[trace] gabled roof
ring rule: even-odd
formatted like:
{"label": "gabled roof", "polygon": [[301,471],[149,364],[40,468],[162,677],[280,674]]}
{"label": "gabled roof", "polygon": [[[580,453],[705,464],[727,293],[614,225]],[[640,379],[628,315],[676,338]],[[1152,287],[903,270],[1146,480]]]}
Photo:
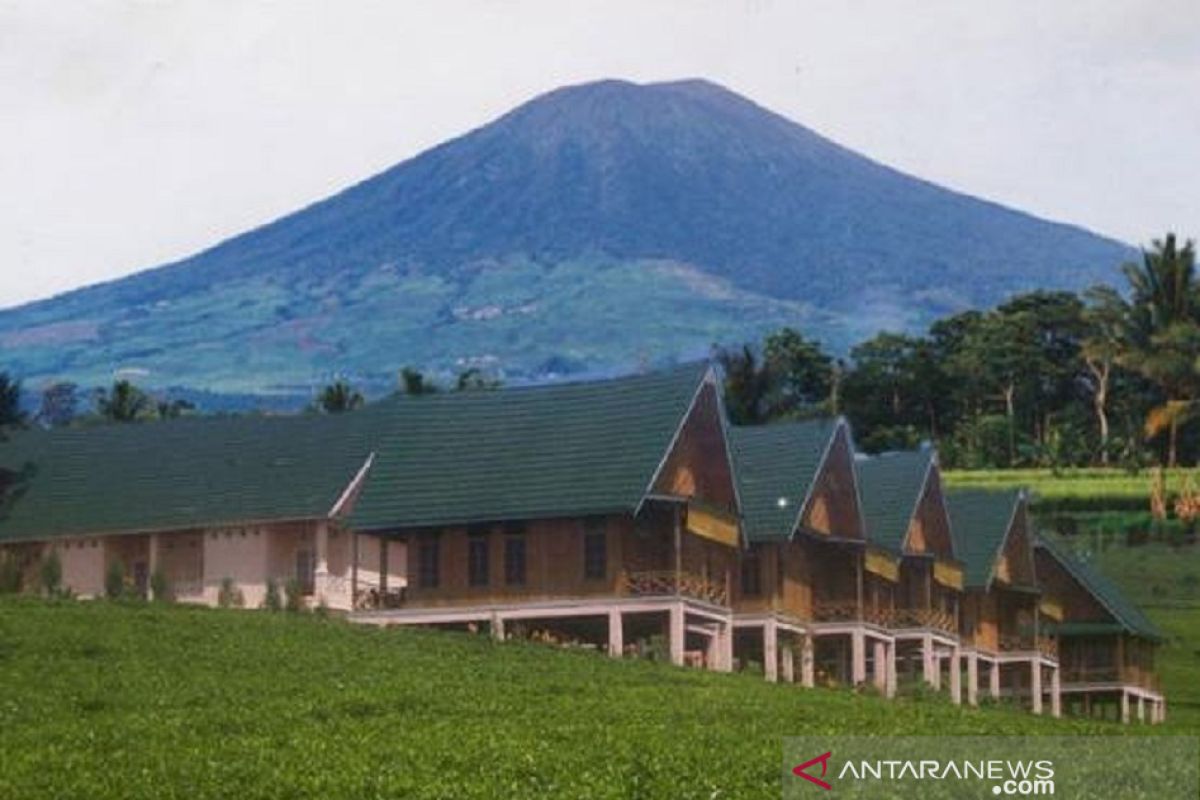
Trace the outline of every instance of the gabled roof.
{"label": "gabled roof", "polygon": [[165,530],[278,520],[314,519],[327,516],[369,456],[370,442],[362,433],[366,417],[352,414],[333,416],[186,418],[178,420],[18,433],[0,444],[0,467],[25,474],[0,502],[0,540],[21,541],[72,535]]}
{"label": "gabled roof", "polygon": [[633,511],[641,505],[704,385],[717,392],[715,377],[706,364],[692,364],[670,370],[610,380],[416,397],[396,398],[367,409],[378,419],[372,445],[376,458],[350,516],[350,525],[361,530],[383,530],[511,519],[526,519]]}
{"label": "gabled roof", "polygon": [[957,489],[946,492],[946,497],[956,555],[964,565],[964,581],[967,588],[987,588],[991,583],[995,568],[1023,495],[1020,490],[1004,490]]}
{"label": "gabled roof", "polygon": [[[1128,600],[1118,588],[1107,578],[1070,554],[1065,547],[1047,537],[1038,537],[1035,545],[1052,556],[1075,581],[1104,607],[1122,629],[1132,634],[1159,641],[1165,638],[1162,633],[1135,604]],[[1071,620],[1064,620],[1061,633],[1072,632]],[[1080,628],[1074,632],[1089,632],[1084,628]]]}
{"label": "gabled roof", "polygon": [[793,534],[837,432],[845,423],[841,419],[824,418],[797,422],[783,422],[760,426],[730,426],[729,431],[738,488],[747,539],[752,542],[785,540]]}
{"label": "gabled roof", "polygon": [[880,547],[898,554],[902,553],[910,526],[925,489],[934,461],[934,453],[930,448],[915,451],[893,452],[856,460],[868,540]]}

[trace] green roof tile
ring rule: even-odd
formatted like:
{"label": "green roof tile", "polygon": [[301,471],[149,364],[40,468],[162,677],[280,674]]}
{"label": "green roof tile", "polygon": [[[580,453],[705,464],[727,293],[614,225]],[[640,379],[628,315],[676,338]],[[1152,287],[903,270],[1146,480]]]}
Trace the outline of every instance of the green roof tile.
{"label": "green roof tile", "polygon": [[955,489],[945,493],[957,557],[963,562],[965,585],[969,588],[986,588],[990,583],[996,562],[1022,495],[1019,490],[998,491],[970,489]]}
{"label": "green roof tile", "polygon": [[[1120,590],[1107,578],[1079,559],[1073,556],[1060,544],[1047,537],[1038,537],[1036,546],[1045,550],[1087,591],[1112,615],[1115,622],[1130,633],[1150,639],[1161,640],[1165,637],[1135,604],[1128,600]],[[1070,633],[1071,620],[1065,620],[1064,632]]]}
{"label": "green roof tile", "polygon": [[641,502],[710,370],[706,364],[693,364],[671,370],[611,380],[392,399],[371,409],[378,419],[374,442],[375,460],[350,519],[352,527],[362,530],[433,526],[508,519],[528,519],[634,510]]}
{"label": "green roof tile", "polygon": [[729,429],[738,487],[747,539],[752,542],[787,539],[794,531],[801,511],[836,431],[841,423],[838,419],[829,418],[796,422],[784,422],[761,426],[736,426]]}
{"label": "green roof tile", "polygon": [[896,553],[902,552],[908,531],[934,462],[934,453],[930,448],[914,451],[886,453],[870,458],[858,458],[856,462],[868,540],[881,547]]}
{"label": "green roof tile", "polygon": [[27,477],[9,491],[0,506],[0,540],[26,540],[68,535],[164,530],[256,521],[310,519],[326,516],[363,465],[370,451],[368,438],[361,435],[365,418],[357,414],[333,416],[203,418],[18,433],[0,444],[0,467],[15,471],[28,470]]}

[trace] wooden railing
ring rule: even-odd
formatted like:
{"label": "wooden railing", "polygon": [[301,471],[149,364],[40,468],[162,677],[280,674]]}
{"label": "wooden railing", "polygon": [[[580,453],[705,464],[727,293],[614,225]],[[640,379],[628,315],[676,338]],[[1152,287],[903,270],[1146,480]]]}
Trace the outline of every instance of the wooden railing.
{"label": "wooden railing", "polygon": [[1115,665],[1075,666],[1063,666],[1062,679],[1063,683],[1102,684],[1110,684],[1121,683],[1161,692],[1161,677],[1157,674],[1129,667],[1121,668]]}
{"label": "wooden railing", "polygon": [[877,613],[884,626],[894,629],[909,629],[918,628],[938,630],[950,634],[957,634],[957,621],[954,614],[936,609],[920,609],[898,608],[881,610]]}
{"label": "wooden railing", "polygon": [[845,622],[860,621],[864,620],[864,614],[860,612],[858,605],[853,601],[816,601],[813,608],[813,620],[817,622]]}
{"label": "wooden railing", "polygon": [[700,600],[719,605],[728,605],[728,595],[723,582],[719,583],[688,572],[677,573],[669,570],[622,572],[620,583],[620,591],[624,594],[639,596],[669,596],[678,595]]}
{"label": "wooden railing", "polygon": [[1036,651],[1047,657],[1058,659],[1058,645],[1056,639],[1044,636],[1035,637],[1027,634],[1002,634],[999,638],[999,647],[1001,651],[1012,652],[1031,652]]}

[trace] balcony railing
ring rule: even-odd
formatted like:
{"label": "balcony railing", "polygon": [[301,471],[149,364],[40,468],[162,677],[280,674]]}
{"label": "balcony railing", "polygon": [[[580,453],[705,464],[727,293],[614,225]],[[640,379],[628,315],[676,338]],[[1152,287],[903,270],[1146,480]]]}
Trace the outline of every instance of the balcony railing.
{"label": "balcony railing", "polygon": [[813,618],[815,622],[864,622],[892,629],[904,629],[925,628],[937,630],[952,634],[957,634],[957,624],[955,616],[951,613],[929,609],[882,609],[868,607],[860,610],[854,601],[819,601],[814,605]]}
{"label": "balcony railing", "polygon": [[1120,668],[1115,665],[1097,665],[1095,666],[1068,666],[1063,668],[1062,682],[1072,684],[1125,684],[1161,692],[1161,680],[1159,674],[1133,668]]}
{"label": "balcony railing", "polygon": [[1056,639],[1044,636],[1035,636],[1024,634],[1002,634],[999,638],[999,649],[1003,652],[1039,652],[1043,655],[1052,658],[1058,659],[1058,644]]}
{"label": "balcony railing", "polygon": [[678,595],[700,600],[718,605],[728,605],[728,595],[723,582],[718,583],[688,572],[677,573],[670,570],[622,572],[620,584],[622,593],[637,596],[671,596]]}

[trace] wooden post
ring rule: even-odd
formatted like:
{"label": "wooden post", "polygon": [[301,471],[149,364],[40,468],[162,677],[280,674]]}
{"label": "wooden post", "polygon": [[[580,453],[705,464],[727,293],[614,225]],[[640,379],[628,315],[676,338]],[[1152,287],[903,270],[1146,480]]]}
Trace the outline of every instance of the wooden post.
{"label": "wooden post", "polygon": [[814,642],[811,634],[806,634],[803,638],[801,652],[801,685],[807,688],[813,688],[815,685],[815,665]]}
{"label": "wooden post", "polygon": [[358,588],[359,546],[359,534],[351,529],[350,534],[352,546],[351,581],[351,590],[350,607],[352,611],[357,608]]}
{"label": "wooden post", "polygon": [[160,558],[159,551],[159,533],[150,533],[148,543],[148,556],[147,595],[148,599],[152,600],[159,599],[154,597],[154,577],[160,568],[159,563]]}
{"label": "wooden post", "polygon": [[1146,719],[1145,710],[1145,699],[1143,696],[1139,695],[1137,699],[1137,714],[1139,723],[1144,723]]}
{"label": "wooden post", "polygon": [[684,608],[682,603],[673,603],[670,608],[668,620],[669,630],[668,638],[671,663],[681,667],[684,663],[684,638],[685,634],[684,619]]}
{"label": "wooden post", "polygon": [[1051,678],[1051,713],[1053,717],[1058,718],[1062,716],[1061,693],[1061,672],[1060,667],[1053,667]]}
{"label": "wooden post", "polygon": [[950,691],[952,702],[957,705],[962,704],[961,653],[959,647],[953,646],[949,660],[950,678]]}
{"label": "wooden post", "polygon": [[923,678],[924,682],[931,687],[936,685],[936,667],[934,659],[932,636],[927,633],[922,638],[922,656]]}
{"label": "wooden post", "polygon": [[886,673],[885,696],[890,699],[895,697],[897,690],[896,645],[894,641],[887,645],[886,658]]}
{"label": "wooden post", "polygon": [[490,620],[490,633],[492,638],[497,641],[504,641],[506,637],[505,632],[505,627],[503,618],[497,613],[492,613]]}
{"label": "wooden post", "polygon": [[620,658],[624,655],[623,630],[623,620],[622,615],[619,609],[614,608],[609,610],[608,615],[608,653],[611,657]]}
{"label": "wooden post", "polygon": [[314,574],[314,595],[319,603],[326,600],[329,573],[328,566],[328,523],[323,520],[318,522],[315,533]]}
{"label": "wooden post", "polygon": [[865,555],[865,550],[861,550],[857,552],[857,558],[855,563],[856,569],[856,600],[857,620],[864,620],[864,578],[863,571]]}
{"label": "wooden post", "polygon": [[778,632],[776,620],[772,616],[763,623],[763,667],[765,680],[775,683],[778,679]]}
{"label": "wooden post", "polygon": [[731,672],[733,668],[733,630],[732,619],[721,624],[718,630],[719,642],[719,663],[718,670],[725,672]]}
{"label": "wooden post", "polygon": [[388,539],[381,535],[379,538],[379,560],[380,592],[381,596],[386,595],[388,586]]}
{"label": "wooden post", "polygon": [[673,538],[674,560],[674,580],[675,594],[680,596],[681,592],[682,562],[682,519],[681,508],[679,504],[675,504],[673,516]]}
{"label": "wooden post", "polygon": [[1130,707],[1129,696],[1127,692],[1123,691],[1122,690],[1120,702],[1120,718],[1122,723],[1128,723],[1130,720]]}
{"label": "wooden post", "polygon": [[780,650],[781,662],[781,676],[784,683],[794,683],[795,679],[794,662],[794,650],[789,642]]}
{"label": "wooden post", "polygon": [[989,688],[991,696],[993,700],[999,700],[1001,692],[1001,676],[1000,672],[1001,666],[999,662],[993,660],[989,673]]}

